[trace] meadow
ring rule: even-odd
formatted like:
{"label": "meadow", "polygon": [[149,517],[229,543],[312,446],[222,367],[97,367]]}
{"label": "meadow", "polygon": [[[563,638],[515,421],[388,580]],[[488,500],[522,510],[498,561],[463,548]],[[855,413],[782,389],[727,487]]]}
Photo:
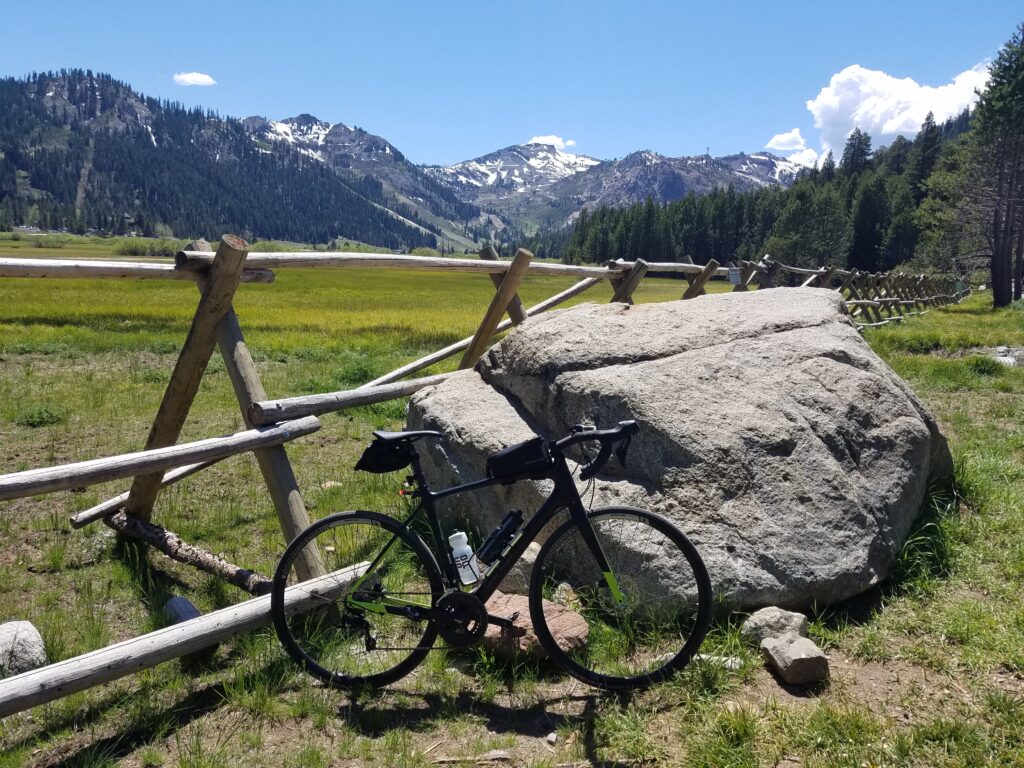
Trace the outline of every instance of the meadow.
{"label": "meadow", "polygon": [[[218,766],[428,765],[448,759],[470,763],[491,750],[505,750],[516,765],[1024,765],[1024,463],[1024,370],[989,366],[974,351],[1002,344],[1024,347],[1024,306],[992,312],[988,294],[895,325],[866,331],[864,336],[936,413],[953,447],[957,469],[954,489],[936,488],[890,583],[848,605],[823,608],[813,618],[812,633],[830,656],[834,676],[829,685],[807,692],[781,688],[738,636],[739,616],[718,620],[704,651],[740,658],[740,669],[729,671],[711,662],[695,662],[673,683],[630,697],[601,695],[542,665],[501,663],[483,653],[433,653],[416,674],[389,689],[352,696],[319,688],[292,665],[269,630],[238,638],[204,658],[174,662],[0,721],[0,766],[47,765]],[[192,283],[22,279],[0,283],[0,472],[137,450],[143,443],[198,297]],[[268,393],[275,396],[350,388],[473,332],[494,290],[486,276],[347,269],[280,271],[273,285],[242,285],[235,305]],[[170,594],[185,594],[204,612],[245,598],[236,589],[155,555],[141,558],[100,525],[73,532],[67,516],[125,489],[116,484],[0,504],[0,621],[27,618],[39,627],[53,661],[164,626],[163,605]],[[153,519],[228,560],[271,574],[285,543],[252,457],[242,455],[200,473],[161,495]],[[374,428],[400,428],[406,404],[394,401],[324,417],[322,431],[287,447],[313,518],[348,507],[400,512],[399,478],[352,473],[351,468]],[[182,438],[193,439],[236,431],[242,423],[222,362],[213,358]],[[111,250],[74,241],[53,249],[0,240],[0,255],[96,257]],[[571,279],[528,277],[519,292],[528,306],[570,285]],[[647,279],[635,297],[642,302],[679,298],[683,282]],[[601,285],[575,301],[607,301],[611,291]]]}

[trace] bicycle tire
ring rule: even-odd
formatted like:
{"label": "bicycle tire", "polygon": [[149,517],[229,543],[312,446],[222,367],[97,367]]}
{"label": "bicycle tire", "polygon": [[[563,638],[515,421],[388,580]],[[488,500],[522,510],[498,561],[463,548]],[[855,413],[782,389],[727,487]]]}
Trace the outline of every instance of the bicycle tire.
{"label": "bicycle tire", "polygon": [[[616,586],[621,592],[618,600],[574,520],[564,523],[543,543],[535,562],[529,590],[529,606],[536,636],[551,660],[588,685],[609,690],[640,689],[665,680],[689,663],[706,635],[712,611],[712,589],[706,567],[691,542],[669,520],[645,510],[626,507],[608,507],[587,513],[615,576]],[[557,641],[549,626],[567,607],[583,617],[587,624],[586,639],[581,645],[579,635],[568,634]]]}
{"label": "bicycle tire", "polygon": [[[367,511],[333,513],[307,527],[288,545],[275,571],[271,591],[271,610],[275,631],[288,654],[308,672],[330,686],[350,689],[365,686],[380,687],[394,682],[411,672],[425,657],[436,640],[438,629],[435,622],[376,612],[352,603],[357,599],[364,605],[382,605],[386,602],[432,608],[443,592],[443,578],[433,555],[419,536],[401,523],[386,515]],[[324,610],[289,616],[285,609],[285,590],[302,583],[293,567],[303,552],[314,542],[328,574],[360,562],[372,563],[394,534],[396,541],[370,573],[324,598]],[[381,639],[398,645],[379,645]],[[371,636],[378,647],[370,648]]]}

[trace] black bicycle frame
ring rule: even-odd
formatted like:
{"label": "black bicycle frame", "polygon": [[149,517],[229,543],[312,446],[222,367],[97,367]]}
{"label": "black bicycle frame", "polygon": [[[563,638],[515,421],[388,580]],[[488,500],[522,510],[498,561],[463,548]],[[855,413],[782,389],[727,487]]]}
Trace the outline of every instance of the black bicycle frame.
{"label": "black bicycle frame", "polygon": [[[616,581],[583,504],[563,454],[552,446],[552,467],[547,479],[554,481],[554,488],[543,504],[529,519],[513,539],[510,546],[499,561],[470,592],[485,603],[495,592],[505,576],[548,522],[562,509],[567,509],[604,574],[615,599],[621,599]],[[418,486],[413,496],[421,499],[421,503],[402,523],[408,529],[418,516],[425,513],[434,543],[433,551],[441,555],[440,567],[449,588],[462,589],[453,555],[442,530],[435,506],[437,500],[499,484],[509,484],[537,477],[534,473],[526,473],[499,478],[484,478],[437,491],[432,491],[423,472],[418,454],[413,453],[412,476]],[[390,548],[394,540],[383,548],[382,554]]]}

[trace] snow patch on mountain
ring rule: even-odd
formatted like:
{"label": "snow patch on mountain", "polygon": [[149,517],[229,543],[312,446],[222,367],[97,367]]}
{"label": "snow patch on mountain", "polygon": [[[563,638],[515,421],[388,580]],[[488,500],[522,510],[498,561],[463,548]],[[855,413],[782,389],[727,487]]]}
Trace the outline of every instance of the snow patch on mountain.
{"label": "snow patch on mountain", "polygon": [[443,183],[456,187],[472,187],[481,188],[499,185],[513,189],[535,189],[544,187],[592,167],[600,162],[592,158],[563,151],[550,144],[532,144],[515,145],[481,157],[451,166],[424,168],[427,172]]}

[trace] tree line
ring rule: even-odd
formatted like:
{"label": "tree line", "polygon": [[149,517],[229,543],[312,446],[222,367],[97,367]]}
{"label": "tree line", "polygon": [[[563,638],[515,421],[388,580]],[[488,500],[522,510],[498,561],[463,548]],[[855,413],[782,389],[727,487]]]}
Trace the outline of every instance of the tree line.
{"label": "tree line", "polygon": [[740,194],[730,187],[700,196],[693,194],[660,206],[651,200],[625,208],[583,209],[571,230],[543,232],[524,241],[537,255],[560,258],[568,263],[602,263],[609,260],[690,261],[703,264],[713,258],[721,263],[759,259],[765,255],[797,267],[842,266],[869,271],[888,270],[907,263],[916,268],[965,276],[978,267],[989,270],[996,307],[1021,298],[1024,281],[1024,25],[1020,26],[990,67],[990,79],[975,108],[938,125],[929,113],[913,141],[900,136],[888,146],[872,149],[870,136],[858,127],[851,131],[837,163],[831,151],[817,167],[805,171],[789,189],[771,187]]}

